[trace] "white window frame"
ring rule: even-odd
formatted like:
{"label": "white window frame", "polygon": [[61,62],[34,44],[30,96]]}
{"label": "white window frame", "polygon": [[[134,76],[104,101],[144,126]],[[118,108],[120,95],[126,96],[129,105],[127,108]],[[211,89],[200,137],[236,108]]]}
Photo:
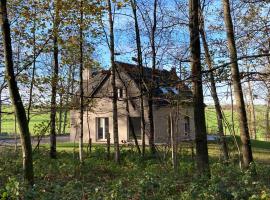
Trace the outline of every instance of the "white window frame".
{"label": "white window frame", "polygon": [[[107,127],[109,130],[109,118],[107,117],[96,117],[96,136],[98,141],[106,140],[106,119],[108,119],[108,127]],[[101,123],[101,118],[103,122],[102,126],[103,124],[103,129],[102,138],[99,138],[99,120]]]}
{"label": "white window frame", "polygon": [[[117,88],[117,95],[118,99],[122,99],[124,96],[124,92],[123,88],[119,88],[121,87]],[[122,93],[122,97],[121,95]]]}

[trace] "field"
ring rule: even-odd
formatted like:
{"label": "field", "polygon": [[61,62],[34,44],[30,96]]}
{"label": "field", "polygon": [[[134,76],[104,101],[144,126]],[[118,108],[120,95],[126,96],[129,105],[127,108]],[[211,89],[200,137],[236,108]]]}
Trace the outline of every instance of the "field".
{"label": "field", "polygon": [[[255,106],[256,119],[257,139],[261,140],[265,140],[265,113],[266,107],[261,105],[259,106]],[[216,134],[218,129],[217,128],[217,123],[215,110],[214,106],[207,106],[205,112],[206,110],[206,124],[208,133],[211,134],[211,133]],[[225,125],[225,131],[226,135],[231,135],[230,130],[231,127],[232,129],[232,114],[230,106],[224,106],[223,108],[223,112],[227,122],[230,128],[227,125]],[[233,117],[234,119],[233,121],[236,134],[239,135],[239,122],[237,118],[237,114],[235,109],[233,113]],[[249,114],[247,111],[248,116],[249,118]]]}
{"label": "field", "polygon": [[[36,108],[31,110],[29,128],[32,135],[35,135],[39,133],[48,124],[50,120],[50,112],[49,108],[45,109]],[[5,112],[2,116],[2,134],[13,134],[16,132],[15,129],[15,115],[14,117],[12,106],[8,106],[6,105],[2,108],[3,110],[1,111]],[[69,133],[70,124],[69,123],[69,111],[67,117],[66,133]],[[59,112],[57,112],[57,122],[59,121]],[[57,123],[57,129],[58,131],[58,124],[60,123]],[[18,134],[18,130],[17,128],[17,132]],[[64,116],[64,115],[65,114],[61,115]]]}
{"label": "field", "polygon": [[142,199],[158,200],[165,199],[212,199],[216,200],[237,199],[261,199],[268,200],[270,197],[270,144],[266,142],[252,142],[256,166],[256,175],[250,171],[243,172],[239,169],[236,152],[234,150],[233,144],[230,145],[231,153],[231,159],[229,164],[222,163],[219,159],[219,147],[215,144],[209,144],[209,151],[211,167],[211,180],[197,175],[196,172],[194,162],[188,149],[184,149],[179,155],[179,169],[175,171],[172,169],[170,155],[165,158],[160,150],[161,159],[154,159],[149,156],[142,158],[135,152],[135,148],[121,148],[121,155],[122,157],[120,166],[114,163],[112,154],[110,162],[106,158],[105,146],[95,146],[82,165],[78,162],[77,144],[74,152],[73,143],[66,143],[58,144],[58,159],[49,159],[48,145],[43,145],[38,152],[34,152],[35,187],[29,191],[25,186],[22,181],[21,159],[20,154],[16,153],[12,150],[4,148],[0,148],[0,155],[3,159],[0,160],[0,194],[11,197],[10,199],[15,199],[19,197],[21,199],[62,200],[85,199],[131,199],[135,200]]}

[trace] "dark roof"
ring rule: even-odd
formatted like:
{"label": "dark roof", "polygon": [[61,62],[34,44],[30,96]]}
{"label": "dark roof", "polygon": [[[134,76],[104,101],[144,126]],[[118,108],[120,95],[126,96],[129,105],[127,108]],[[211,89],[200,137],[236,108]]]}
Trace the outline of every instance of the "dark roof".
{"label": "dark roof", "polygon": [[[192,93],[189,87],[182,82],[177,75],[175,71],[170,71],[163,69],[156,69],[154,73],[155,82],[154,87],[153,93],[154,99],[154,103],[161,106],[164,105],[168,105],[169,102],[167,97],[181,97],[181,99],[189,102],[192,96]],[[84,96],[92,97],[95,95],[110,76],[110,70],[101,70],[99,71],[92,72],[90,80],[84,82]],[[120,62],[115,62],[117,70],[126,72],[135,83],[139,86],[140,80],[140,70],[138,65]],[[151,82],[152,78],[152,68],[144,67],[144,89],[147,93],[147,88]],[[78,91],[76,97],[74,99],[74,103],[79,102],[79,93]]]}
{"label": "dark roof", "polygon": [[[174,68],[170,71],[163,69],[155,69],[154,74],[155,81],[154,88],[154,96],[159,97],[163,95],[172,94],[178,95],[180,93],[185,96],[189,96],[193,95],[189,87],[182,82],[181,81],[177,75],[175,69],[174,71]],[[140,80],[140,70],[138,66],[138,65],[131,64],[120,62],[115,62],[117,67],[123,69],[135,82],[135,83],[139,84]],[[143,78],[146,85],[147,86],[151,83],[152,77],[152,68],[144,67],[143,70]]]}

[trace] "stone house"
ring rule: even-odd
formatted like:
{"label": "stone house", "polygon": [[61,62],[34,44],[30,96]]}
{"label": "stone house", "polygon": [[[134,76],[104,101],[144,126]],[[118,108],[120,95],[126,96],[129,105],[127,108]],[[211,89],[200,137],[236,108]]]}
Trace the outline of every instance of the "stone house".
{"label": "stone house", "polygon": [[[180,140],[194,140],[194,113],[192,101],[192,92],[185,84],[181,83],[174,68],[170,71],[157,69],[155,72],[155,80],[153,94],[153,114],[155,134],[155,143],[165,143],[169,142],[168,119],[169,114],[177,110],[178,116],[177,138]],[[84,141],[87,142],[91,138],[92,143],[106,143],[106,133],[110,133],[111,143],[113,143],[112,100],[111,74],[109,70],[103,70],[92,72],[88,69],[85,69],[83,74],[85,103],[84,114]],[[139,88],[140,76],[140,71],[139,66],[120,62],[116,62],[116,83],[118,99],[117,103],[118,109],[118,119],[119,141],[126,142],[132,142],[133,138],[131,132],[134,131],[140,144],[142,138],[140,104],[140,92]],[[74,106],[70,113],[71,130],[70,137],[71,141],[78,140],[80,133],[79,103],[78,96],[73,100]],[[148,116],[148,86],[150,83],[152,73],[152,69],[144,67],[143,94],[146,125],[146,144],[148,144],[149,123]]]}

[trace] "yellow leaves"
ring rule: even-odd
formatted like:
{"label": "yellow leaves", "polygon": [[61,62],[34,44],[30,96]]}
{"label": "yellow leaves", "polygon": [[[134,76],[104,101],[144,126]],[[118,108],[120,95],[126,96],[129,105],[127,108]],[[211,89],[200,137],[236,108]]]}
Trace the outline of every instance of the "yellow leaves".
{"label": "yellow leaves", "polygon": [[128,0],[120,0],[116,1],[118,0],[114,0],[111,2],[115,3],[117,9],[121,9],[121,8],[125,7],[128,2]]}

